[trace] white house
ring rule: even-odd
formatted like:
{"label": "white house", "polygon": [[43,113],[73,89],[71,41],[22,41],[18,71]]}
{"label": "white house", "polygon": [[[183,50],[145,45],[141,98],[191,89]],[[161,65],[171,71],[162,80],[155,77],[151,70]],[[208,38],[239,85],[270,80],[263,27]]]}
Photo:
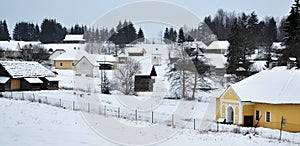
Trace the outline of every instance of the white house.
{"label": "white house", "polygon": [[214,41],[205,49],[205,53],[211,53],[224,54],[228,48],[230,44],[229,43],[228,41]]}
{"label": "white house", "polygon": [[115,68],[117,62],[116,58],[111,55],[90,54],[89,54],[85,54],[75,65],[75,72],[76,76],[95,77],[100,77],[99,70],[111,70]]}

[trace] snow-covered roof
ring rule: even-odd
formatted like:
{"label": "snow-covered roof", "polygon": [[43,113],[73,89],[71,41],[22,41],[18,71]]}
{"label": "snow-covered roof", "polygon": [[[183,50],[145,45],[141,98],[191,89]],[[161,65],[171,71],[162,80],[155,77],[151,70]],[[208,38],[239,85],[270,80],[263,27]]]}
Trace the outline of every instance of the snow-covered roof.
{"label": "snow-covered roof", "polygon": [[149,56],[153,54],[161,54],[162,58],[168,58],[169,48],[168,50],[169,45],[163,44],[138,44],[132,47],[129,47],[125,49],[125,52],[127,55],[129,51],[130,53],[137,52],[141,52],[143,48],[145,50],[144,54],[146,54],[143,56]]}
{"label": "snow-covered roof", "polygon": [[285,46],[281,44],[284,44],[281,42],[274,42],[273,41],[272,46],[271,48],[277,50],[281,50],[285,49]]}
{"label": "snow-covered roof", "polygon": [[227,61],[226,57],[222,54],[218,54],[208,53],[204,55],[208,58],[208,59],[211,65],[215,66],[217,68],[225,68],[225,64]]}
{"label": "snow-covered roof", "polygon": [[29,83],[44,83],[38,78],[23,78]]}
{"label": "snow-covered roof", "polygon": [[67,51],[57,57],[56,57],[52,60],[79,60],[84,56],[88,54],[83,48],[75,48],[71,49],[65,50]]}
{"label": "snow-covered roof", "polygon": [[69,34],[65,36],[64,41],[86,41],[83,39],[83,35]]}
{"label": "snow-covered roof", "polygon": [[85,44],[76,44],[72,43],[68,44],[58,44],[55,43],[51,44],[43,44],[43,48],[44,47],[48,50],[52,49],[54,51],[58,49],[67,51],[70,50],[74,50],[74,48],[79,49],[77,48],[82,49],[86,48],[85,47]]}
{"label": "snow-covered roof", "polygon": [[99,66],[99,63],[104,62],[116,62],[116,58],[112,55],[108,55],[92,54],[86,54],[85,56],[93,65],[98,66]]}
{"label": "snow-covered roof", "polygon": [[26,45],[32,44],[30,45],[36,45],[40,44],[40,42],[36,42],[24,41],[16,41],[12,40],[10,41],[0,41],[0,48],[7,50],[14,51],[21,51],[18,49],[20,49]]}
{"label": "snow-covered roof", "polygon": [[29,61],[0,61],[0,63],[9,74],[14,78],[31,77],[42,77],[51,76],[55,76],[55,74],[37,62]]}
{"label": "snow-covered roof", "polygon": [[51,81],[59,81],[59,78],[55,77],[45,77],[46,80]]}
{"label": "snow-covered roof", "polygon": [[198,48],[196,47],[200,48],[205,49],[207,48],[207,45],[201,41],[197,41],[195,42],[185,42],[184,45],[185,47]]}
{"label": "snow-covered roof", "polygon": [[243,101],[247,101],[263,103],[276,104],[300,104],[299,92],[300,86],[300,70],[293,69],[289,70],[285,67],[276,67],[270,70],[264,70],[241,81],[232,85],[231,86],[242,102]]}
{"label": "snow-covered roof", "polygon": [[229,45],[230,45],[228,41],[214,41],[206,48],[209,49],[228,49]]}
{"label": "snow-covered roof", "polygon": [[123,52],[119,54],[118,57],[127,57],[125,53]]}
{"label": "snow-covered roof", "polygon": [[3,84],[7,82],[10,78],[8,77],[2,77],[1,75],[0,79],[0,83]]}
{"label": "snow-covered roof", "polygon": [[258,72],[266,69],[267,68],[266,65],[267,61],[263,60],[259,60],[261,61],[256,61],[252,64],[250,66],[250,71],[253,72]]}
{"label": "snow-covered roof", "polygon": [[141,72],[135,75],[150,75],[153,67],[154,67],[152,63],[151,56],[145,56],[147,57],[143,57],[138,60],[139,64],[140,62],[141,68]]}

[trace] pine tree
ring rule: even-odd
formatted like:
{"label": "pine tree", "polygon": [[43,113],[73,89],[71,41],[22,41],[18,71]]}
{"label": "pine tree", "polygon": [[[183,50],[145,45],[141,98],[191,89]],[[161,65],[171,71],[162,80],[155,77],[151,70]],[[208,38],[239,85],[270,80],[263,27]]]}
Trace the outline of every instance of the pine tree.
{"label": "pine tree", "polygon": [[172,42],[176,42],[177,38],[177,34],[176,30],[175,30],[172,28],[168,29],[171,31],[169,31],[170,37],[170,41]]}
{"label": "pine tree", "polygon": [[144,34],[141,28],[140,27],[138,33],[137,37],[137,41],[140,42],[144,42],[145,39]]}
{"label": "pine tree", "polygon": [[286,34],[284,41],[286,48],[283,53],[282,57],[280,59],[280,64],[286,64],[286,61],[287,63],[289,57],[296,57],[298,62],[298,68],[300,65],[299,66],[300,52],[300,5],[299,0],[295,0],[295,4],[293,5],[291,9],[290,14],[287,19],[284,28],[284,30]]}
{"label": "pine tree", "polygon": [[164,34],[164,35],[163,39],[166,44],[169,44],[170,42],[170,33],[168,28],[166,27]]}
{"label": "pine tree", "polygon": [[237,19],[235,19],[232,27],[231,32],[232,33],[229,39],[229,41],[230,45],[228,49],[227,60],[228,64],[227,69],[227,73],[234,74],[236,73],[236,70],[239,66],[239,58],[242,58],[243,56],[242,51],[243,53],[243,49],[241,46],[241,38],[242,40],[241,34],[242,36],[240,29],[241,29],[238,23]]}
{"label": "pine tree", "polygon": [[104,71],[102,75],[103,75],[101,83],[101,92],[104,94],[110,94],[111,85],[109,79],[107,77],[107,73]]}
{"label": "pine tree", "polygon": [[5,20],[1,21],[0,22],[0,40],[2,41],[6,41],[10,40],[9,33],[6,22]]}
{"label": "pine tree", "polygon": [[43,43],[57,43],[62,42],[62,41],[67,33],[67,29],[64,27],[59,23],[57,23],[55,19],[44,19],[41,25],[40,41]]}
{"label": "pine tree", "polygon": [[178,43],[182,43],[185,42],[185,36],[183,30],[183,28],[180,28],[179,31],[178,39]]}
{"label": "pine tree", "polygon": [[34,25],[33,23],[23,22],[21,22],[16,24],[14,29],[13,32],[13,38],[18,41],[38,41],[39,39],[39,29],[38,25]]}

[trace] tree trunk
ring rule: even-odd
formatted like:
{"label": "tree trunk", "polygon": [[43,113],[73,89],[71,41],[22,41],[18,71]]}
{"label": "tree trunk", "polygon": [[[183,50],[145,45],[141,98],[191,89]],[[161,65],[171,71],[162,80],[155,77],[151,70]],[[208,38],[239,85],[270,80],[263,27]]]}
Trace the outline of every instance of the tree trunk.
{"label": "tree trunk", "polygon": [[193,90],[192,97],[193,101],[195,98],[195,94],[197,83],[197,72],[195,72],[194,75],[194,85]]}
{"label": "tree trunk", "polygon": [[185,78],[185,72],[183,69],[182,74],[182,98],[185,98],[186,97],[186,93],[185,88],[186,88],[185,81],[186,83]]}

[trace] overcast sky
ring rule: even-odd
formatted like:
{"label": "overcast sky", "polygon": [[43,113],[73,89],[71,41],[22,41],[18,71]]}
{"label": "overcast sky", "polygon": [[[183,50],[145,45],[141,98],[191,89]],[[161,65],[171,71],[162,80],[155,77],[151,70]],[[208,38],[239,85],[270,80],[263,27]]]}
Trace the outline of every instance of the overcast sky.
{"label": "overcast sky", "polygon": [[[136,0],[88,0],[85,1],[81,0],[2,0],[0,8],[0,20],[6,19],[10,30],[12,30],[15,24],[20,21],[32,22],[40,24],[44,18],[54,18],[64,26],[69,27],[75,24],[91,25],[99,17],[104,15],[112,10],[130,3],[139,2]],[[165,2],[169,2],[182,7],[192,12],[201,20],[206,16],[211,15],[215,15],[218,9],[222,9],[226,11],[244,12],[249,13],[255,11],[259,18],[263,18],[266,16],[273,16],[280,19],[285,16],[287,16],[293,3],[293,0],[246,0],[248,1],[240,0],[191,0],[187,1],[181,0],[165,0]],[[11,36],[12,32],[10,32]]]}

